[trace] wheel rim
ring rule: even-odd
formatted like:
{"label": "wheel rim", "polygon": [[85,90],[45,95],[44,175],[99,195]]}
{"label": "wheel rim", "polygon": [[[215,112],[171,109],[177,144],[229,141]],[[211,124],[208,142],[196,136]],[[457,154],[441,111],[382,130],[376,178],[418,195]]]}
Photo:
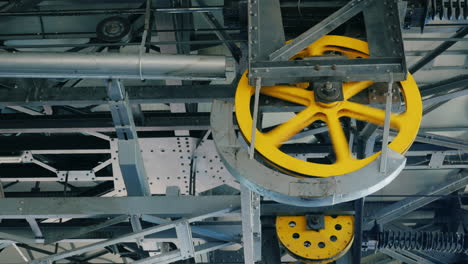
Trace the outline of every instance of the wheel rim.
{"label": "wheel rim", "polygon": [[[257,129],[256,134],[255,149],[267,160],[275,165],[288,171],[308,176],[325,177],[342,175],[359,170],[375,160],[381,154],[378,152],[364,159],[356,159],[351,155],[347,139],[342,128],[339,118],[348,117],[382,126],[385,119],[385,110],[349,101],[355,95],[372,85],[372,81],[343,83],[344,101],[338,102],[328,105],[315,102],[314,92],[297,86],[287,85],[263,86],[260,93],[290,102],[305,106],[306,108],[294,117],[270,131],[262,133]],[[304,161],[282,152],[279,148],[282,144],[315,121],[322,121],[327,124],[336,158],[336,162],[332,164],[323,164]],[[391,128],[399,131],[397,135],[388,146],[395,151],[402,154],[406,152],[416,137],[422,117],[422,102],[418,87],[412,76],[408,74],[407,80],[399,82],[406,107],[405,112],[391,115]],[[337,51],[350,58],[369,57],[369,51],[367,42],[347,37],[337,36],[325,36],[292,58],[322,55],[326,52]],[[241,132],[246,140],[250,143],[252,127],[252,118],[250,106],[251,99],[255,91],[255,87],[249,85],[246,72],[238,83],[235,99],[236,118]]]}

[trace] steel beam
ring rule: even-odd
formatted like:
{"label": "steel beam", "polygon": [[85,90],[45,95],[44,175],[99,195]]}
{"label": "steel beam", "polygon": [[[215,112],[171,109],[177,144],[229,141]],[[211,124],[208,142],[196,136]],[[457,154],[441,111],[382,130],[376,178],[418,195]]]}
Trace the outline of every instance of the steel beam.
{"label": "steel beam", "polygon": [[64,232],[59,234],[53,235],[48,235],[45,240],[45,244],[52,244],[60,241],[64,239],[68,239],[73,238],[80,237],[85,234],[102,229],[103,228],[110,226],[115,225],[122,222],[127,221],[129,217],[127,215],[123,215],[121,216],[115,217],[95,225],[85,226],[75,231],[71,232]]}
{"label": "steel beam", "polygon": [[[236,208],[228,207],[216,211],[212,211],[205,214],[198,214],[188,219],[184,219],[173,221],[169,223],[147,228],[137,232],[135,232],[118,237],[73,249],[65,251],[49,256],[37,259],[36,259],[31,263],[36,264],[46,263],[81,254],[94,250],[130,240],[136,239],[159,232],[175,228],[180,224],[185,223],[191,223],[203,220],[207,218],[214,217],[230,212]],[[229,246],[233,243],[229,242]]]}
{"label": "steel beam", "polygon": [[460,90],[432,97],[424,100],[423,102],[425,107],[423,113],[424,115],[434,110],[438,107],[444,104],[453,99],[461,97],[468,95],[468,89],[462,89]]}
{"label": "steel beam", "polygon": [[5,52],[0,54],[0,77],[15,78],[53,78],[118,79],[128,79],[169,80],[222,80],[226,79],[226,71],[233,68],[232,61],[224,56],[173,55],[167,55],[145,54],[145,56],[138,56],[138,54],[112,53],[75,53],[71,52],[63,53],[57,53],[21,52],[11,53]]}
{"label": "steel beam", "polygon": [[338,81],[352,81],[371,80],[379,82],[386,82],[390,81],[388,72],[393,72],[394,81],[400,81],[405,79],[406,74],[402,73],[402,67],[404,58],[400,57],[375,58],[359,59],[344,59],[331,57],[326,59],[320,58],[311,58],[307,60],[295,61],[273,62],[267,61],[253,62],[251,65],[251,78],[261,78],[270,85],[268,81],[281,83],[296,82],[307,82],[314,78],[323,77],[328,77]]}
{"label": "steel beam", "polygon": [[[18,89],[6,90],[0,89],[0,105],[5,106],[39,106],[68,105],[83,106],[106,104],[108,100],[108,96],[105,87],[19,87]],[[236,86],[232,85],[179,85],[175,86],[159,85],[152,85],[150,86],[126,86],[128,97],[132,104],[173,103],[193,103],[210,102],[215,99],[232,101],[234,97]]]}
{"label": "steel beam", "polygon": [[[75,220],[75,224],[67,222],[65,223],[50,223],[42,224],[42,228],[45,237],[54,237],[67,236],[70,234],[76,234],[84,230],[84,232],[79,237],[68,237],[61,240],[62,243],[87,242],[94,242],[103,240],[133,232],[132,227],[127,223],[123,223],[112,226],[104,227],[95,231],[87,232],[80,222]],[[206,221],[192,226],[192,231],[194,239],[198,241],[203,240],[211,242],[234,242],[239,243],[242,234],[241,223],[236,221],[222,222],[224,221]],[[0,232],[3,237],[13,239],[15,236],[24,238],[23,241],[29,244],[37,243],[44,244],[48,244],[48,241],[40,240],[35,239],[28,226],[15,224],[9,221],[4,223],[0,227]],[[152,235],[145,236],[145,240],[148,239],[155,242],[173,242],[177,238],[175,230],[167,230],[167,231],[156,233]],[[88,219],[89,222],[95,219]],[[194,226],[197,229],[195,233]],[[135,242],[130,240],[126,242]]]}
{"label": "steel beam", "polygon": [[454,89],[461,88],[468,88],[468,74],[464,74],[466,75],[462,75],[447,79],[434,83],[426,85],[419,87],[421,94],[423,98],[425,97],[441,95],[446,94],[450,92]]}
{"label": "steel beam", "polygon": [[[456,41],[458,40],[450,40],[444,42],[440,45],[427,54],[413,65],[409,68],[409,73],[413,74],[422,68],[435,58],[451,47],[458,42]],[[462,38],[464,38],[467,34],[468,36],[468,27],[462,27],[461,30],[454,34],[451,38],[457,39]]]}
{"label": "steel beam", "polygon": [[[423,143],[428,144],[444,147],[465,151],[468,150],[468,141],[457,139],[450,137],[442,136],[434,134],[423,132],[419,132],[416,137],[415,141]],[[390,135],[395,137],[398,133],[394,131],[390,131]],[[377,129],[381,132],[382,130],[381,128]]]}
{"label": "steel beam", "polygon": [[283,46],[285,42],[285,37],[282,17],[279,0],[248,0],[248,18],[249,58],[249,62],[260,60],[267,60],[270,53],[273,52]]}
{"label": "steel beam", "polygon": [[404,255],[404,254],[398,252],[394,250],[386,249],[382,249],[379,251],[393,258],[402,262],[402,263],[413,264],[422,264],[416,260]]}
{"label": "steel beam", "polygon": [[[65,10],[42,10],[32,11],[10,12],[4,12],[0,13],[0,17],[8,17],[41,16],[69,16],[92,15],[110,15],[114,14],[119,15],[141,15],[145,13],[145,8],[119,8],[117,9],[87,9]],[[188,13],[201,12],[201,13],[217,11],[223,11],[223,6],[195,6],[197,7],[183,8],[151,8],[150,11],[158,13]]]}
{"label": "steel beam", "polygon": [[[90,115],[62,116],[51,116],[29,117],[14,115],[0,115],[0,133],[61,133],[98,132],[116,132],[115,127],[109,114],[94,114]],[[152,113],[144,112],[145,124],[136,127],[136,131],[172,131],[177,129],[198,130],[208,130],[210,126],[208,113]]]}
{"label": "steel beam", "polygon": [[241,193],[242,215],[243,220],[242,223],[243,237],[244,259],[245,264],[253,264],[258,261],[262,260],[262,255],[261,251],[262,247],[261,240],[260,204],[260,195],[252,191],[245,186],[241,184]]}
{"label": "steel beam", "polygon": [[423,132],[419,132],[415,140],[418,142],[422,142],[423,143],[436,145],[462,150],[468,150],[468,141],[457,139],[450,137],[442,136]]}
{"label": "steel beam", "polygon": [[354,225],[355,233],[355,238],[353,242],[352,251],[352,264],[361,264],[362,250],[362,236],[363,226],[364,208],[365,202],[364,198],[361,198],[354,201],[355,211],[355,221]]}
{"label": "steel beam", "polygon": [[[198,234],[202,236],[204,236],[215,239],[216,240],[223,241],[238,242],[239,240],[238,238],[226,233],[220,232],[217,230],[212,230],[208,228],[201,226],[192,226],[191,229],[194,234]],[[143,221],[149,222],[157,224],[164,224],[169,222],[171,221],[163,218],[162,218],[149,215],[143,215],[142,218]]]}
{"label": "steel beam", "polygon": [[364,226],[365,230],[371,229],[375,224],[382,225],[391,222],[436,200],[440,199],[442,195],[447,195],[464,187],[468,184],[468,174],[466,170],[461,172],[456,172],[453,179],[444,183],[444,185],[437,188],[430,188],[432,189],[416,194],[422,196],[413,197],[404,199],[381,209],[374,213],[367,221]]}
{"label": "steel beam", "polygon": [[111,101],[109,101],[109,105],[118,140],[118,150],[119,164],[126,189],[127,194],[130,196],[147,196],[151,195],[147,176],[138,140],[138,137],[132,111],[126,92],[125,88],[122,82],[118,80],[110,80],[108,83],[108,95]]}
{"label": "steel beam", "polygon": [[10,198],[0,199],[0,219],[24,219],[28,217],[37,218],[72,218],[107,217],[123,215],[135,215],[144,214],[153,215],[161,217],[182,217],[214,211],[219,209],[240,207],[240,200],[238,196],[183,196],[177,197],[156,196],[152,197],[101,197],[59,198]]}

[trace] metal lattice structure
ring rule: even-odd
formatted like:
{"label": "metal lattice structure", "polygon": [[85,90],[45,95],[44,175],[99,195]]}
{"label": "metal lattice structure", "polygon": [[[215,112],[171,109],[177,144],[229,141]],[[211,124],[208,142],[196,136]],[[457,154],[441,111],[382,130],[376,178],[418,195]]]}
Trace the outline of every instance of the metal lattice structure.
{"label": "metal lattice structure", "polygon": [[[302,261],[317,263],[466,263],[467,257],[468,112],[466,107],[468,96],[468,2],[464,0],[349,0],[331,1],[309,0],[115,0],[77,1],[13,0],[0,3],[0,263],[257,263],[274,264]],[[335,106],[347,102],[367,111],[340,116],[332,123],[330,116]],[[322,109],[318,119],[304,118],[295,126],[287,124],[313,107]],[[415,130],[400,147],[394,147],[399,131],[394,128]],[[404,112],[410,108],[411,118],[396,122],[391,118]],[[348,95],[354,84],[368,84],[356,90],[353,99]],[[300,170],[304,164],[314,164],[313,170]],[[344,154],[349,160],[332,167]],[[360,162],[373,157],[372,163]]]}

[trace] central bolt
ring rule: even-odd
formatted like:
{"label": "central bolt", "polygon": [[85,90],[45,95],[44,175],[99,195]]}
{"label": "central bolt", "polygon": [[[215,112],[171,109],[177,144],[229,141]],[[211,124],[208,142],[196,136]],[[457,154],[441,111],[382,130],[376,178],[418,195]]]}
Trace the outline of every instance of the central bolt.
{"label": "central bolt", "polygon": [[326,83],[321,89],[321,90],[324,94],[328,96],[332,96],[336,94],[337,90],[333,85],[331,82],[326,82]]}

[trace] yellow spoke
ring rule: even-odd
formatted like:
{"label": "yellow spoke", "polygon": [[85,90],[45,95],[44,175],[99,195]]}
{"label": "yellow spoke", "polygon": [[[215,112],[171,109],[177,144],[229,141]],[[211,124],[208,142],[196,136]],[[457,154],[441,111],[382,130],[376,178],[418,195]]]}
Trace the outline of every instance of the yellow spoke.
{"label": "yellow spoke", "polygon": [[347,100],[358,94],[360,92],[371,86],[374,82],[372,81],[358,81],[356,82],[349,82],[343,83],[343,91],[344,99]]}
{"label": "yellow spoke", "polygon": [[[385,110],[357,103],[347,101],[343,103],[343,109],[344,109],[341,113],[342,116],[346,116],[360,120],[368,122],[382,126],[384,124],[385,116]],[[390,124],[391,128],[397,129],[400,128],[400,124],[402,123],[402,119],[403,115],[391,113],[391,120]]]}
{"label": "yellow spoke", "polygon": [[315,107],[308,107],[286,122],[279,125],[270,131],[265,133],[271,143],[277,146],[281,145],[288,140],[308,126],[314,122],[317,118],[317,112]]}
{"label": "yellow spoke", "polygon": [[308,106],[313,99],[313,92],[303,89],[292,86],[282,85],[276,86],[264,86],[261,90],[261,94],[267,95],[273,97],[301,105]]}
{"label": "yellow spoke", "polygon": [[328,126],[330,138],[332,142],[336,157],[337,163],[351,158],[348,141],[344,132],[340,121],[338,115],[334,114],[327,114],[326,122]]}

